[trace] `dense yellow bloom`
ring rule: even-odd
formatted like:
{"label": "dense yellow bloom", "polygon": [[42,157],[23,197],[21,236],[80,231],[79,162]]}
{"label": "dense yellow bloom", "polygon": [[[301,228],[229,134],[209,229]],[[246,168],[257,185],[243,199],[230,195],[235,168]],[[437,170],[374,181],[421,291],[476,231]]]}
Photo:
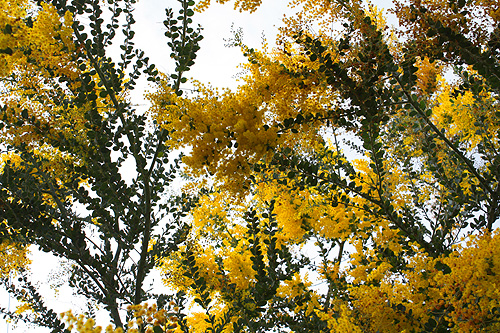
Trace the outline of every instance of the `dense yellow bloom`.
{"label": "dense yellow bloom", "polygon": [[29,250],[26,246],[4,239],[0,244],[0,278],[7,278],[10,276],[14,276],[16,272],[20,269],[27,268],[30,262],[31,262],[27,255],[29,254]]}
{"label": "dense yellow bloom", "polygon": [[493,144],[498,147],[500,144],[495,138],[495,134],[498,130],[498,122],[495,121],[496,118],[495,113],[496,112],[495,101],[486,92],[480,95],[481,100],[470,91],[468,91],[455,97],[451,95],[455,86],[442,82],[440,86],[439,94],[436,101],[436,105],[433,109],[433,117],[438,124],[445,130],[450,137],[459,137],[461,141],[468,144],[470,149],[476,148],[477,144],[486,137],[491,138]]}
{"label": "dense yellow bloom", "polygon": [[[86,333],[102,333],[102,326],[96,326],[95,320],[91,318],[86,318],[82,315],[76,316],[70,311],[61,314],[61,318],[68,324],[67,330],[71,332]],[[114,329],[110,324],[105,330],[106,333],[123,333],[123,328],[118,328]]]}
{"label": "dense yellow bloom", "polygon": [[30,63],[35,63],[39,66],[38,70],[45,69],[53,70],[55,74],[68,76],[74,80],[75,76],[75,65],[71,59],[75,47],[73,43],[72,15],[69,11],[61,18],[52,4],[41,3],[41,8],[33,19],[33,26],[31,27],[24,22],[28,12],[33,6],[32,1],[13,1],[3,0],[0,4],[1,13],[0,20],[3,26],[9,26],[0,35],[0,49],[10,51],[0,54],[1,63],[0,68],[0,76],[5,77],[13,70],[26,70],[30,68]]}
{"label": "dense yellow bloom", "polygon": [[[167,312],[167,309],[158,309],[156,304],[150,305],[147,302],[142,304],[134,305],[129,305],[126,310],[132,312],[133,318],[127,324],[128,327],[127,332],[137,333],[143,330],[146,332],[153,332],[154,327],[161,328],[163,332],[174,332],[176,327],[178,327],[177,323],[178,319],[175,313]],[[98,333],[102,332],[102,326],[97,326],[93,318],[87,318],[83,315],[76,316],[70,311],[61,314],[61,318],[67,323],[67,331],[81,333]],[[122,333],[125,331],[120,327],[113,327],[113,325],[108,325],[104,331],[107,333]],[[167,307],[172,308],[171,303]],[[176,311],[174,308],[172,311]]]}
{"label": "dense yellow bloom", "polygon": [[[302,277],[299,273],[296,273],[291,280],[288,280],[281,284],[277,291],[277,295],[291,300],[295,299],[299,299],[305,295],[310,288],[312,284],[307,275]],[[319,299],[318,294],[313,294],[309,301],[295,307],[294,311],[297,312],[301,310],[305,310],[306,315],[310,315],[316,309],[320,308]]]}
{"label": "dense yellow bloom", "polygon": [[[244,80],[247,85],[242,85],[237,92],[224,91],[221,93],[199,84],[197,88],[200,96],[192,100],[176,98],[165,84],[160,84],[158,92],[148,95],[153,105],[151,111],[161,125],[173,131],[171,144],[175,147],[189,142],[192,150],[183,160],[197,176],[207,173],[215,175],[222,183],[224,189],[230,189],[235,192],[242,192],[246,176],[250,171],[248,164],[269,157],[269,151],[278,145],[291,146],[299,139],[314,145],[319,138],[313,129],[315,122],[305,126],[311,130],[304,129],[292,138],[285,136],[279,137],[275,124],[298,115],[299,111],[302,115],[323,113],[327,111],[332,102],[324,86],[319,86],[315,77],[298,77],[292,83],[288,74],[283,72],[282,67],[261,52],[254,51],[254,56],[265,65],[247,65],[248,75]],[[282,59],[294,66],[301,66],[307,59],[296,60]]]}
{"label": "dense yellow bloom", "polygon": [[339,314],[337,318],[334,317],[332,311],[327,313],[317,310],[317,313],[320,318],[326,322],[327,322],[330,332],[335,333],[349,332],[356,333],[360,333],[365,332],[351,319],[352,311],[348,309],[347,305],[341,305],[337,310]]}
{"label": "dense yellow bloom", "polygon": [[[432,317],[442,317],[453,324],[452,332],[474,332],[487,324],[492,333],[497,326],[490,321],[495,314],[491,312],[500,305],[500,286],[497,278],[500,267],[498,256],[500,249],[500,232],[496,231],[492,236],[487,232],[479,236],[472,236],[465,246],[459,246],[447,257],[432,259],[424,251],[419,251],[408,263],[408,270],[399,272],[399,277],[387,269],[391,266],[387,263],[372,268],[366,267],[371,273],[363,276],[356,273],[362,265],[347,273],[357,277],[357,282],[350,288],[354,307],[361,317],[370,317],[370,330],[383,329],[387,332],[399,332],[404,329],[408,330],[417,329]],[[379,281],[380,286],[364,284],[374,279]],[[440,270],[440,263],[445,264],[449,271]],[[406,316],[411,311],[412,317]],[[395,327],[392,322],[399,322]]]}

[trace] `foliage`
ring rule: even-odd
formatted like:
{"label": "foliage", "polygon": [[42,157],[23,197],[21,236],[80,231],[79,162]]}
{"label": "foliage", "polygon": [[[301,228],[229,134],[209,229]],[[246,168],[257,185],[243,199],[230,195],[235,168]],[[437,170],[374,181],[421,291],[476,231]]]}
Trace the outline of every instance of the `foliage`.
{"label": "foliage", "polygon": [[[116,327],[122,327],[127,313],[125,304],[137,304],[149,298],[163,298],[145,289],[144,282],[159,257],[175,251],[184,238],[187,226],[178,219],[190,207],[186,197],[166,196],[179,166],[179,159],[170,153],[170,147],[164,143],[169,137],[168,131],[160,129],[144,112],[134,108],[128,96],[142,76],[152,83],[160,81],[160,74],[141,50],[134,47],[133,9],[136,0],[124,1],[3,1],[1,5],[0,37],[1,77],[0,126],[2,169],[0,176],[0,206],[2,247],[8,240],[19,243],[19,250],[31,243],[71,262],[69,283],[79,295],[86,297],[91,305],[90,314],[100,307],[107,309]],[[194,2],[181,0],[178,16],[171,8],[166,10],[165,28],[176,69],[168,79],[175,94],[181,95],[180,83],[185,82],[183,75],[193,65],[202,37],[192,21]],[[5,279],[6,287],[37,316],[32,320],[3,309],[5,315],[15,320],[25,319],[58,331],[64,331],[64,326],[43,303],[43,299],[25,275],[16,286]],[[112,60],[115,39],[120,39],[118,59]],[[12,265],[24,254],[9,250]],[[127,176],[122,172],[127,165],[133,165]]]}
{"label": "foliage", "polygon": [[[497,226],[500,213],[500,113],[498,109],[500,94],[500,9],[496,1],[411,1],[394,3],[400,32],[389,27],[379,9],[361,1],[292,1],[299,12],[285,19],[275,49],[255,50],[234,39],[248,59],[243,83],[235,90],[218,91],[199,83],[195,97],[181,97],[182,76],[193,64],[201,35],[191,27],[194,2],[182,1],[178,19],[167,9],[166,31],[176,68],[174,75],[160,75],[133,46],[132,3],[110,3],[111,23],[105,30],[99,3],[41,4],[37,11],[28,10],[29,3],[1,3],[7,10],[0,48],[6,61],[3,71],[3,171],[0,177],[3,238],[35,244],[76,263],[72,283],[85,297],[107,306],[115,325],[107,327],[106,332],[391,332],[494,332],[500,331],[500,298],[497,280],[500,273],[500,233]],[[152,106],[146,114],[133,109],[126,96],[142,72],[157,86],[147,97]],[[169,149],[190,148],[182,160],[188,180],[181,195],[165,199],[179,161],[170,162]],[[144,277],[155,265],[161,269],[165,284],[177,293],[172,295],[154,295],[143,291]],[[122,60],[116,64],[104,54],[117,32],[121,12],[126,16]],[[67,313],[63,320],[78,332],[100,332],[93,319]],[[131,184],[123,180],[123,164],[133,160],[137,175]],[[261,1],[235,1],[237,9],[254,11]],[[92,21],[88,33],[77,17]],[[33,38],[16,38],[18,31]],[[205,8],[210,1],[201,1],[198,8]],[[141,303],[154,298],[156,305]]]}
{"label": "foliage", "polygon": [[[395,11],[403,29],[399,34],[386,25],[383,15],[374,7],[358,1],[295,1],[301,8],[297,15],[287,18],[274,51],[259,51],[240,45],[248,58],[247,73],[237,90],[219,92],[200,84],[197,98],[176,100],[177,107],[164,113],[159,105],[167,93],[160,91],[150,96],[162,126],[172,132],[172,145],[192,147],[191,153],[183,159],[193,175],[207,178],[206,196],[194,210],[190,239],[198,244],[197,267],[210,267],[204,274],[212,302],[211,314],[222,318],[231,312],[234,331],[268,331],[399,332],[498,331],[499,304],[495,255],[498,251],[499,188],[499,38],[498,6],[495,2],[435,1],[397,2]],[[193,294],[199,288],[197,280],[180,282],[167,272],[185,267],[181,259],[169,258],[164,264],[168,284]],[[311,273],[320,286],[311,284],[304,271]],[[279,275],[275,268],[285,264]],[[213,322],[209,313],[201,315]]]}

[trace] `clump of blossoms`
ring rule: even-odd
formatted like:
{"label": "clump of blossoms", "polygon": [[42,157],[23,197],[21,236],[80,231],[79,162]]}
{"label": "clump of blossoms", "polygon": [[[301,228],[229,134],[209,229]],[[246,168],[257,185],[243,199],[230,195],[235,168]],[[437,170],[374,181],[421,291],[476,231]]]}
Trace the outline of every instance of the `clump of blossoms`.
{"label": "clump of blossoms", "polygon": [[[144,332],[149,333],[157,332],[159,327],[162,332],[173,333],[178,326],[178,318],[175,314],[164,309],[158,309],[156,304],[151,305],[145,303],[137,305],[128,305],[127,310],[133,314],[133,318],[127,324],[127,332],[134,333]],[[95,320],[91,318],[87,318],[83,315],[76,316],[70,311],[61,314],[62,319],[68,324],[67,330],[70,332],[87,333],[102,333],[104,329],[100,326],[96,326]],[[107,333],[123,333],[124,329],[120,327],[116,328],[109,324],[104,331]],[[174,306],[172,310],[178,313],[179,309],[172,301],[169,305]]]}
{"label": "clump of blossoms", "polygon": [[29,265],[31,261],[28,257],[29,249],[21,244],[16,243],[6,239],[0,241],[0,278],[7,278],[10,274],[15,273]]}
{"label": "clump of blossoms", "polygon": [[[74,315],[71,310],[61,314],[61,318],[68,324],[67,331],[72,332],[74,331],[80,333],[102,333],[102,326],[95,326],[95,320],[91,318],[86,318],[83,314],[76,316]],[[108,325],[105,330],[106,333],[123,333],[123,329],[120,327],[114,329],[112,325]]]}
{"label": "clump of blossoms", "polygon": [[173,312],[170,312],[165,309],[158,309],[156,304],[150,305],[147,303],[136,305],[131,305],[127,307],[127,311],[133,311],[134,319],[128,322],[129,332],[139,332],[138,328],[142,328],[147,333],[152,333],[155,327],[161,328],[163,332],[173,333],[178,326],[178,317],[175,313],[179,313],[179,309],[173,301],[168,305],[173,306]]}

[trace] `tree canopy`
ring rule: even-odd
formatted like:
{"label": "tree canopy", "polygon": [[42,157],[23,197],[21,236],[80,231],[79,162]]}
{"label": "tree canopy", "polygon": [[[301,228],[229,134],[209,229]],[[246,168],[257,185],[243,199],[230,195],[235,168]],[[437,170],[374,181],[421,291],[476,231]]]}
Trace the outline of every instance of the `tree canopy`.
{"label": "tree canopy", "polygon": [[[393,11],[399,26],[389,26],[382,11],[365,1],[291,1],[297,12],[285,18],[274,48],[246,46],[237,31],[232,42],[247,58],[239,87],[220,91],[195,80],[196,93],[182,94],[186,73],[195,63],[202,31],[192,23],[211,2],[181,0],[175,9],[166,9],[165,36],[175,67],[174,73],[160,73],[134,44],[133,1],[0,1],[0,42],[2,170],[0,174],[0,208],[4,286],[32,311],[2,312],[8,317],[51,328],[55,332],[100,332],[92,314],[98,306],[106,308],[113,323],[105,332],[495,332],[500,331],[500,233],[498,227],[500,212],[500,7],[497,1],[446,1],[424,0],[394,1]],[[30,282],[26,252],[31,243],[72,263],[69,284],[90,301],[87,315],[69,312],[60,317],[44,304],[43,297]],[[142,76],[154,87],[144,98],[151,104],[147,112],[137,110],[128,95]],[[144,286],[145,277],[158,268],[171,294],[158,294]],[[256,11],[261,1],[235,1],[238,10]],[[16,273],[20,279],[10,284],[5,276]]]}

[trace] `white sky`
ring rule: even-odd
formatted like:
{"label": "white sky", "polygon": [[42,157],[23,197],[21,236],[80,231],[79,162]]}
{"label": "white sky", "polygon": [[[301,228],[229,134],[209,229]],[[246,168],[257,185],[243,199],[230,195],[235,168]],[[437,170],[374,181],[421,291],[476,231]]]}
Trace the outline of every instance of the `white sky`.
{"label": "white sky", "polygon": [[[238,72],[237,65],[245,61],[245,59],[238,48],[228,48],[224,46],[226,40],[232,37],[231,27],[234,23],[234,29],[243,28],[245,44],[258,49],[261,44],[261,38],[263,31],[268,41],[274,41],[281,20],[286,9],[286,1],[264,1],[260,8],[253,14],[239,12],[234,10],[232,4],[220,5],[215,3],[207,10],[201,13],[196,13],[193,17],[194,23],[199,24],[203,27],[202,33],[204,37],[200,45],[201,49],[192,70],[187,73],[187,78],[193,77],[199,81],[219,87],[231,87],[235,85],[235,76]],[[153,0],[144,5],[145,1],[138,6],[135,12],[138,31],[135,40],[139,48],[145,50],[160,71],[169,72],[173,69],[172,62],[169,57],[170,51],[166,44],[168,40],[164,35],[165,29],[163,22],[165,18],[164,3],[157,0]]]}

